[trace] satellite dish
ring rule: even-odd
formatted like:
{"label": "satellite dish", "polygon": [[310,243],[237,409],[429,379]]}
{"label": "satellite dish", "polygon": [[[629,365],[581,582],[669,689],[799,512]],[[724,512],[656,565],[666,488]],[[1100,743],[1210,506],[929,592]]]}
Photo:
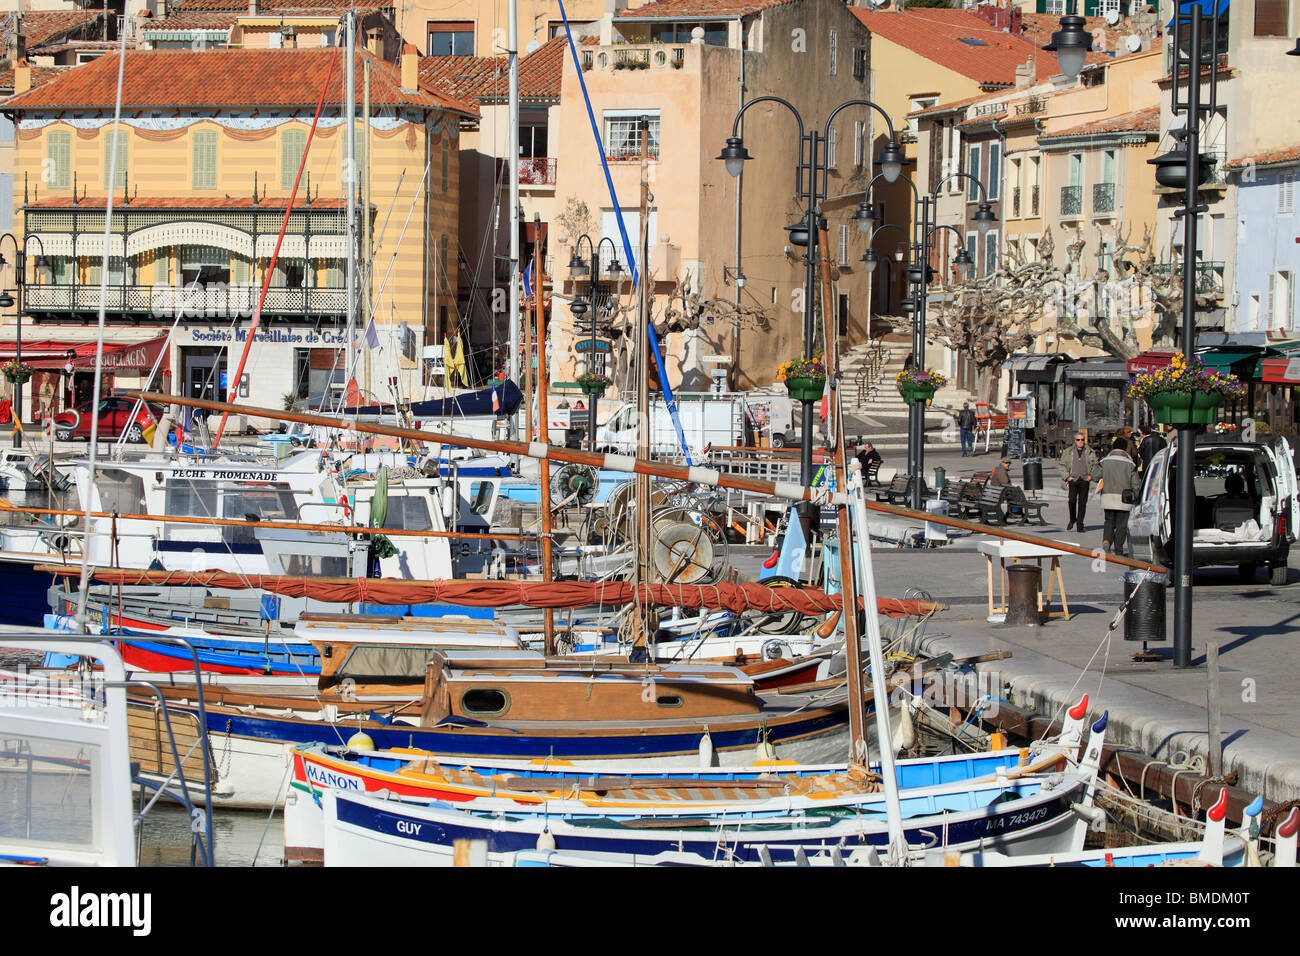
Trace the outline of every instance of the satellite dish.
{"label": "satellite dish", "polygon": [[1105,21],[1111,26],[1117,25],[1120,19],[1120,12],[1116,9],[1111,9],[1106,12],[1105,17]]}
{"label": "satellite dish", "polygon": [[1125,41],[1125,45],[1127,50],[1132,53],[1138,52],[1141,48],[1143,43],[1142,38],[1138,35],[1134,34],[1127,37]]}
{"label": "satellite dish", "polygon": [[526,54],[531,54],[540,48],[540,43],[535,39],[528,43],[525,49]]}

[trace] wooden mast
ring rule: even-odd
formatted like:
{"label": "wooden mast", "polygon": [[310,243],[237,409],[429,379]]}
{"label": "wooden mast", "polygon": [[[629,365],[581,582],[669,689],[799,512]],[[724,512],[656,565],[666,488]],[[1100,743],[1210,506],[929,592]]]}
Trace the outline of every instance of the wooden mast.
{"label": "wooden mast", "polygon": [[[537,330],[537,373],[539,440],[549,445],[549,421],[547,391],[548,386],[545,327],[543,309],[543,268],[540,214],[534,213],[534,312]],[[552,528],[549,461],[544,458],[539,461],[539,502],[542,542],[541,546],[543,579],[547,584],[553,581]],[[544,649],[547,656],[555,654],[554,625],[554,610],[547,607],[544,611]]]}
{"label": "wooden mast", "polygon": [[[648,325],[650,319],[649,301],[650,267],[648,260],[648,216],[649,202],[648,173],[648,118],[642,117],[639,122],[640,134],[640,197],[639,242],[638,331],[634,366],[637,376],[637,457],[642,460],[649,459],[650,435],[649,379],[650,369]],[[635,584],[651,582],[651,484],[649,474],[639,474],[636,479]],[[649,640],[648,611],[637,610],[634,647],[646,647]]]}
{"label": "wooden mast", "polygon": [[[837,508],[839,542],[840,584],[846,611],[844,615],[850,742],[849,763],[866,766],[867,750],[864,705],[863,666],[857,614],[851,610],[857,607],[857,587],[853,567],[853,542],[847,505],[841,503]],[[824,252],[830,248],[825,226],[819,229],[822,275],[822,291],[825,373],[833,390],[827,413],[827,429],[833,440],[833,463],[837,490],[847,493],[848,485],[842,423],[838,405],[839,394],[835,377],[838,371],[838,333],[830,306],[831,286],[829,262]],[[875,706],[885,706],[884,702],[878,702]]]}

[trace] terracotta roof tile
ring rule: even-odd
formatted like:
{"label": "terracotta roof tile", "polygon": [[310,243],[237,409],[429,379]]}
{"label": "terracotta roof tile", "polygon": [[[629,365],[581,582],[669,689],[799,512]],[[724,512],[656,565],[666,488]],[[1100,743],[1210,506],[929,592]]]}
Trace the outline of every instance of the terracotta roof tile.
{"label": "terracotta roof tile", "polygon": [[[421,57],[420,70],[421,82],[457,98],[490,101],[505,98],[508,93],[508,60],[502,57],[448,56]],[[562,36],[553,39],[519,61],[519,91],[522,99],[559,100],[565,58],[568,54],[567,39]]]}
{"label": "terracotta roof tile", "polygon": [[969,105],[975,102],[986,98],[985,94],[954,101],[942,103],[908,113],[908,117],[921,117],[936,113],[949,112]]}
{"label": "terracotta roof tile", "polygon": [[[102,10],[75,10],[28,11],[22,18],[26,49],[30,50],[78,31],[94,27],[104,15]],[[12,43],[14,13],[4,14],[3,38],[6,48]]]}
{"label": "terracotta roof tile", "polygon": [[[55,67],[31,67],[31,76],[32,88],[42,85],[72,67],[53,66]],[[14,70],[11,68],[0,73],[0,91],[7,95],[14,90]]]}
{"label": "terracotta roof tile", "polygon": [[[299,10],[321,11],[326,10],[342,13],[357,6],[350,0],[260,0],[259,5],[259,13],[264,15],[284,13]],[[217,11],[231,11],[246,15],[249,11],[248,0],[183,0],[172,8],[172,12]],[[394,4],[383,0],[374,0],[365,6],[369,9],[393,9]]]}
{"label": "terracotta roof tile", "polygon": [[[1117,57],[1129,54],[1124,45],[1124,40],[1133,33],[1132,29],[1121,26],[1112,28],[1102,17],[1086,17],[1085,29],[1092,34],[1094,42],[1094,51],[1103,55],[1108,52],[1114,52]],[[1052,34],[1060,29],[1060,16],[1053,14],[1026,13],[1022,15],[1022,37],[1035,45],[1042,46],[1050,42]]]}
{"label": "terracotta roof tile", "polygon": [[1249,166],[1263,166],[1287,164],[1300,162],[1300,145],[1295,145],[1286,148],[1254,154],[1233,159],[1224,164],[1224,168],[1229,170],[1245,168]]}
{"label": "terracotta roof tile", "polygon": [[633,10],[629,10],[615,17],[615,21],[654,20],[676,18],[728,18],[751,15],[766,9],[784,5],[795,0],[656,0]]}
{"label": "terracotta roof tile", "polygon": [[1123,132],[1159,132],[1159,105],[1146,108],[1110,117],[1106,117],[1063,130],[1043,134],[1042,139],[1051,139]]}
{"label": "terracotta roof tile", "polygon": [[[123,87],[124,109],[199,107],[242,108],[315,107],[332,59],[343,56],[339,48],[292,50],[278,49],[127,51]],[[11,109],[112,109],[116,95],[118,54],[109,54],[69,71],[36,89],[3,101],[0,107]],[[406,106],[478,114],[474,105],[433,90],[402,91],[399,68],[361,50],[357,57],[371,61],[371,103],[380,106]],[[341,83],[332,82],[326,103],[336,107],[341,101]],[[355,70],[357,102],[363,95],[363,70]],[[335,79],[341,78],[341,65],[335,64]]]}
{"label": "terracotta roof tile", "polygon": [[171,13],[161,20],[145,20],[140,22],[138,28],[144,35],[161,31],[206,30],[217,30],[230,31],[241,14],[235,11],[197,11],[183,10]]}
{"label": "terracotta roof tile", "polygon": [[904,12],[871,10],[855,7],[850,10],[874,35],[897,44],[982,84],[1009,86],[1015,82],[1015,69],[1034,57],[1035,81],[1043,81],[1060,72],[1054,55],[1027,40],[993,28],[983,18],[964,10],[936,8],[907,8]]}

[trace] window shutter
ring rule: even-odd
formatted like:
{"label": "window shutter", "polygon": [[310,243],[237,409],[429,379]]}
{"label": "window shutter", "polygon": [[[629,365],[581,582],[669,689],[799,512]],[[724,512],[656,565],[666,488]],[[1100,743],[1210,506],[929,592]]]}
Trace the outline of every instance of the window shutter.
{"label": "window shutter", "polygon": [[[980,177],[981,167],[981,146],[971,145],[969,149],[969,163],[970,167],[968,171],[977,181]],[[974,181],[967,180],[967,201],[976,202],[980,197],[979,188]]]}
{"label": "window shutter", "polygon": [[827,144],[827,168],[837,168],[837,127],[833,126],[828,130]]}
{"label": "window shutter", "polygon": [[1000,195],[1001,157],[1001,143],[991,143],[989,154],[989,164],[987,176],[988,196],[990,201],[997,200]]}
{"label": "window shutter", "polygon": [[837,45],[838,39],[837,30],[831,29],[829,32],[829,73],[831,77],[837,76]]}
{"label": "window shutter", "polygon": [[863,141],[865,125],[862,121],[855,121],[854,126],[854,140],[853,144],[854,166],[860,168],[863,164]]}
{"label": "window shutter", "polygon": [[304,131],[298,130],[287,130],[282,133],[281,140],[281,189],[292,189],[305,148],[306,135]]}
{"label": "window shutter", "polygon": [[850,227],[846,224],[839,224],[839,237],[838,262],[840,267],[848,267],[849,263]]}
{"label": "window shutter", "polygon": [[1295,190],[1297,175],[1294,171],[1279,174],[1278,185],[1278,201],[1277,212],[1283,214],[1289,214],[1295,212]]}
{"label": "window shutter", "polygon": [[114,155],[113,150],[116,143],[116,161],[112,185],[113,189],[124,189],[126,184],[128,153],[128,131],[120,130],[116,134],[110,129],[105,135],[105,150],[104,183],[110,182],[110,168],[113,164]]}
{"label": "window shutter", "polygon": [[448,134],[445,130],[441,138],[441,186],[443,195],[448,193],[449,173],[449,149]]}
{"label": "window shutter", "polygon": [[47,161],[46,182],[52,188],[71,188],[71,134],[67,131],[55,131],[50,133],[47,142]]}
{"label": "window shutter", "polygon": [[195,132],[193,142],[193,189],[215,189],[217,184],[217,133],[211,130],[200,130]]}

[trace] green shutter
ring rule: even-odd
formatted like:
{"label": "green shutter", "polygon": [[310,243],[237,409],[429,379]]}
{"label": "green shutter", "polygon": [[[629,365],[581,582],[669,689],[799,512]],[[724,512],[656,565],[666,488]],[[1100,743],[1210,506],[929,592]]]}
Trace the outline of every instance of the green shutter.
{"label": "green shutter", "polygon": [[125,189],[127,178],[128,154],[128,131],[124,130],[118,131],[115,136],[111,130],[106,133],[105,145],[104,182],[108,183],[110,176],[110,168],[113,163],[113,144],[116,143],[116,167],[113,173],[112,189]]}
{"label": "green shutter", "polygon": [[287,130],[282,134],[281,165],[281,188],[287,190],[293,187],[304,153],[306,142],[306,133],[301,130]]}
{"label": "green shutter", "polygon": [[201,130],[195,132],[193,139],[193,189],[215,189],[217,184],[217,133],[211,130]]}
{"label": "green shutter", "polygon": [[66,189],[71,187],[71,133],[67,131],[54,131],[48,134],[45,180],[50,188]]}

